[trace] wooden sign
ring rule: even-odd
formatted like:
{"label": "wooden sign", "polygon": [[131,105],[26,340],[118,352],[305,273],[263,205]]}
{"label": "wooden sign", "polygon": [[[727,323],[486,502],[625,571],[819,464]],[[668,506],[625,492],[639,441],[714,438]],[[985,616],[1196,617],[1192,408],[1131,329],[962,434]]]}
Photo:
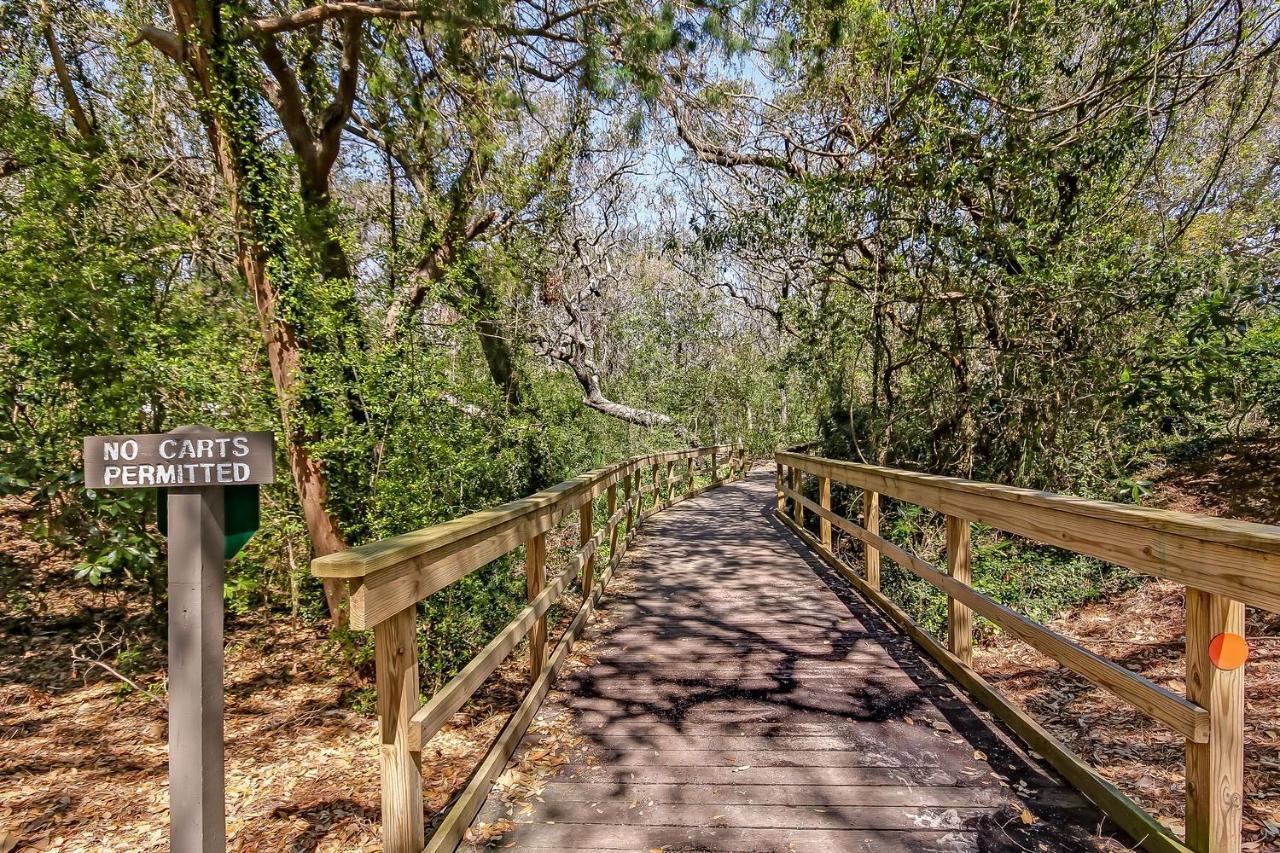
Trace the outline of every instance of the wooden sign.
{"label": "wooden sign", "polygon": [[85,437],[84,442],[85,486],[96,489],[123,489],[222,486],[273,483],[274,438],[271,432],[225,432],[193,430],[173,433]]}
{"label": "wooden sign", "polygon": [[100,436],[84,438],[85,486],[94,489],[158,488],[162,510],[157,517],[168,539],[168,648],[170,849],[174,853],[225,853],[223,691],[223,588],[226,561],[252,536],[258,525],[258,485],[273,482],[274,443],[271,432],[219,432],[203,426],[184,426],[166,434]]}

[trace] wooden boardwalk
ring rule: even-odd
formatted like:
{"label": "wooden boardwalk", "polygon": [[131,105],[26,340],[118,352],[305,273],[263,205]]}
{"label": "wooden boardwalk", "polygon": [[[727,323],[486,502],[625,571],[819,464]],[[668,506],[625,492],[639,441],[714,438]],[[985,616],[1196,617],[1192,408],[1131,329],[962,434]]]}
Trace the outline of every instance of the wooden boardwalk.
{"label": "wooden boardwalk", "polygon": [[[747,479],[687,501],[651,519],[602,602],[594,665],[562,678],[518,751],[516,762],[551,732],[570,760],[532,787],[541,791],[511,803],[492,793],[475,823],[515,827],[485,842],[489,849],[561,850],[1026,851],[1124,849],[1097,812],[1042,763],[1022,749],[903,637],[772,517],[773,471],[757,471]],[[573,737],[563,735],[566,715]]]}

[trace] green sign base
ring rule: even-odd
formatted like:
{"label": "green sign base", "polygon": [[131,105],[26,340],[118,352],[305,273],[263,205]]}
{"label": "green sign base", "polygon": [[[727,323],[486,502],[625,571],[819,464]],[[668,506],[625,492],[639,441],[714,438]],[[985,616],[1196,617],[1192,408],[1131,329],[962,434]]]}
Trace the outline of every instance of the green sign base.
{"label": "green sign base", "polygon": [[[260,526],[259,486],[255,484],[223,486],[224,504],[224,557],[229,560],[247,544]],[[167,501],[167,489],[157,489],[157,524],[162,535],[168,535]]]}

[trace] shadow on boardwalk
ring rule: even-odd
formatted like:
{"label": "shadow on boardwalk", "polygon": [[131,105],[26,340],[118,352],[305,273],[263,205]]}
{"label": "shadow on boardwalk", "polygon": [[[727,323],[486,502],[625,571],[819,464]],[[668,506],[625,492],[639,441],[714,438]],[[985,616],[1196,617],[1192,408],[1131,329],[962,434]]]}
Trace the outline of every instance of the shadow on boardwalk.
{"label": "shadow on boardwalk", "polygon": [[[563,704],[549,703],[539,715],[545,720],[569,710],[581,743],[566,766],[545,780],[540,796],[518,809],[491,795],[477,821],[513,820],[514,829],[488,842],[492,849],[603,850],[955,851],[1062,851],[1124,849],[1092,808],[1041,763],[1030,757],[879,615],[771,516],[772,472],[762,472],[682,504],[652,519],[620,574],[628,588],[604,600],[611,626],[600,633],[597,663],[563,680]],[[521,748],[530,749],[539,739],[535,731]]]}

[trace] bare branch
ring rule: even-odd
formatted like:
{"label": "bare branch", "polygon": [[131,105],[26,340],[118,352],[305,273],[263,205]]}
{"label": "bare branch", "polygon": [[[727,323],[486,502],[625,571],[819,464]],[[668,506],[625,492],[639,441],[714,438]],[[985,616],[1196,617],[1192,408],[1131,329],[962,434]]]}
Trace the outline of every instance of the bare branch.
{"label": "bare branch", "polygon": [[180,39],[175,33],[150,25],[143,25],[138,29],[136,38],[130,44],[146,42],[177,63],[183,59],[183,51]]}
{"label": "bare branch", "polygon": [[401,2],[397,0],[365,0],[365,2],[324,2],[292,14],[259,18],[249,23],[250,32],[273,34],[293,31],[336,18],[356,19],[373,18],[383,18],[395,20],[414,20],[421,15],[417,4]]}

